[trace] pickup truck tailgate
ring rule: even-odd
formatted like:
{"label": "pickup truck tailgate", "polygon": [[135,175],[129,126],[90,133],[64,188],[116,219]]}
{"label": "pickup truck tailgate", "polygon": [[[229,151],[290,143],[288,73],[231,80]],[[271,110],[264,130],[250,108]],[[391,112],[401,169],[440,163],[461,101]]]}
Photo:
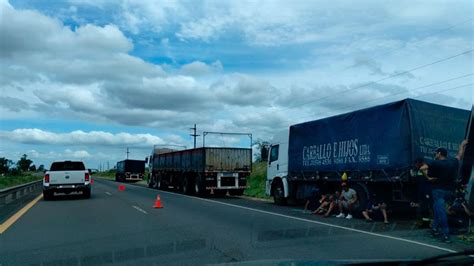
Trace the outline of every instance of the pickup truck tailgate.
{"label": "pickup truck tailgate", "polygon": [[51,171],[49,172],[50,176],[50,184],[73,184],[84,183],[85,175],[85,171],[60,171],[54,172],[56,171]]}

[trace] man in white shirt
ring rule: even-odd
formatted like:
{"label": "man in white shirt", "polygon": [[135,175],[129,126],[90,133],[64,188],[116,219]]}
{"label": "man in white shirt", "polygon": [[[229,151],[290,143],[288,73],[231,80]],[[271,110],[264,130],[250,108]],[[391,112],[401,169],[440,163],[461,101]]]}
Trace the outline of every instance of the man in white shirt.
{"label": "man in white shirt", "polygon": [[[340,213],[335,217],[340,218],[352,219],[352,210],[354,206],[354,205],[357,201],[357,194],[355,190],[351,188],[349,188],[346,182],[341,183],[342,189],[341,194],[339,200],[339,209]],[[345,209],[347,211],[347,215],[346,217],[344,213]]]}

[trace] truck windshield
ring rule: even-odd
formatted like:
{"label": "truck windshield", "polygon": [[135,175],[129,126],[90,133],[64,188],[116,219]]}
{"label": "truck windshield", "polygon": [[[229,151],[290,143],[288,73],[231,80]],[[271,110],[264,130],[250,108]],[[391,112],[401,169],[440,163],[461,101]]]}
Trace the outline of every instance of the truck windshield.
{"label": "truck windshield", "polygon": [[51,165],[50,171],[65,171],[67,170],[72,171],[76,171],[85,170],[85,167],[83,163],[81,162],[56,162]]}

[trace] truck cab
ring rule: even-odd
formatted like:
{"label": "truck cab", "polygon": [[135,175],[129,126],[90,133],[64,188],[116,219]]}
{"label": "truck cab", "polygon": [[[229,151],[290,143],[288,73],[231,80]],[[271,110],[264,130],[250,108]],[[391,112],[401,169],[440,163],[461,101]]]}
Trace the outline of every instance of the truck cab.
{"label": "truck cab", "polygon": [[288,196],[288,183],[287,179],[288,173],[288,153],[289,135],[289,131],[285,130],[280,132],[276,134],[272,142],[269,147],[267,162],[267,169],[266,192],[266,196],[274,196],[275,203],[280,204],[285,204]]}

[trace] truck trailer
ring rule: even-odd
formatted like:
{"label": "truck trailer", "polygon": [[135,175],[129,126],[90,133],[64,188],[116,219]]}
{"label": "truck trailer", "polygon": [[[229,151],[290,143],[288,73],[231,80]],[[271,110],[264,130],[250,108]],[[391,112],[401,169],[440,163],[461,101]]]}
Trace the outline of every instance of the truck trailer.
{"label": "truck trailer", "polygon": [[301,200],[308,197],[308,192],[317,190],[323,193],[332,193],[340,188],[342,176],[347,177],[347,182],[358,194],[360,209],[365,208],[370,197],[375,194],[395,208],[400,207],[406,208],[410,202],[416,202],[418,198],[417,187],[420,177],[414,167],[415,158],[422,158],[428,162],[433,159],[435,148],[444,147],[449,151],[449,156],[454,157],[462,140],[464,139],[470,111],[453,108],[411,99],[407,99],[395,102],[322,119],[293,125],[285,132],[275,137],[268,154],[266,194],[273,197],[276,204],[285,204],[289,200]]}
{"label": "truck trailer", "polygon": [[117,162],[116,167],[115,181],[139,181],[144,179],[145,169],[145,161],[143,160],[132,160],[129,159]]}
{"label": "truck trailer", "polygon": [[230,195],[242,195],[247,185],[247,177],[250,175],[252,166],[252,150],[249,148],[205,147],[192,149],[176,150],[157,148],[153,149],[153,153],[149,158],[150,175],[148,181],[148,186],[153,188],[162,189],[167,189],[172,188],[185,194],[194,194],[200,196],[206,196],[212,193],[216,195],[225,195],[228,191]]}

